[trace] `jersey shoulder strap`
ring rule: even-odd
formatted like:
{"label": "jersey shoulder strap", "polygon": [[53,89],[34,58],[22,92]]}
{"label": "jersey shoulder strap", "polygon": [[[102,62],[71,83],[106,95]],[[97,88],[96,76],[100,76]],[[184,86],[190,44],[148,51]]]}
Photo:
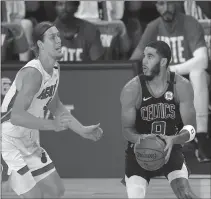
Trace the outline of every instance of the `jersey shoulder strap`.
{"label": "jersey shoulder strap", "polygon": [[175,78],[175,73],[174,72],[170,72],[170,76],[168,81],[169,85],[168,90],[169,90],[173,92],[174,92],[174,88],[176,83]]}

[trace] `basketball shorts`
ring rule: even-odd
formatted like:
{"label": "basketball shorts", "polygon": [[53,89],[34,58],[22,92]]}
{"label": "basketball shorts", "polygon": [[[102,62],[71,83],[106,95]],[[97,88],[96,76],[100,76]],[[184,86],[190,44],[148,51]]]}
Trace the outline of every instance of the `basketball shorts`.
{"label": "basketball shorts", "polygon": [[43,151],[45,155],[47,161],[44,163],[42,162],[40,157],[34,155],[28,156],[23,156],[17,148],[12,143],[12,142],[14,138],[10,137],[5,138],[3,135],[2,140],[2,157],[7,165],[8,167],[8,175],[11,175],[10,180],[11,188],[15,191],[17,195],[21,195],[28,192],[29,191],[36,185],[36,183],[45,178],[55,171],[56,170],[52,161],[46,151],[43,148]]}
{"label": "basketball shorts", "polygon": [[125,174],[128,178],[134,175],[140,176],[141,177],[145,179],[149,183],[151,178],[159,176],[163,176],[163,175],[170,181],[177,178],[182,177],[186,177],[187,179],[190,173],[189,170],[186,166],[184,157],[182,152],[181,149],[175,149],[173,148],[168,162],[161,168],[155,171],[148,171],[144,169],[140,166],[136,160],[134,153],[131,153],[127,154],[126,152],[125,165]]}

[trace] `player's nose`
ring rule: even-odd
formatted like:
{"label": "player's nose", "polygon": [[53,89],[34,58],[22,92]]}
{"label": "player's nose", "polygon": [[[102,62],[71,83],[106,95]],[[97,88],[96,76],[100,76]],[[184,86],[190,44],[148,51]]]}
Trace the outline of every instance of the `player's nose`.
{"label": "player's nose", "polygon": [[147,60],[145,56],[142,61],[142,65],[147,65]]}
{"label": "player's nose", "polygon": [[56,39],[56,44],[59,46],[61,46],[61,40],[60,36],[57,36]]}
{"label": "player's nose", "polygon": [[165,8],[168,12],[172,12],[174,8],[175,4],[175,2],[167,1],[166,4],[166,8]]}

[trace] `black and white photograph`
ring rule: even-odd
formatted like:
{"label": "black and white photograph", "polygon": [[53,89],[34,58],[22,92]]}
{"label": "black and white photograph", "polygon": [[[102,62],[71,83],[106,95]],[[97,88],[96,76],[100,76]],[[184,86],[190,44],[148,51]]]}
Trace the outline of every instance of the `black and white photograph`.
{"label": "black and white photograph", "polygon": [[184,0],[180,1],[122,1],[69,1],[1,0],[1,131],[0,194],[2,199],[96,198],[145,199],[211,199],[211,1]]}

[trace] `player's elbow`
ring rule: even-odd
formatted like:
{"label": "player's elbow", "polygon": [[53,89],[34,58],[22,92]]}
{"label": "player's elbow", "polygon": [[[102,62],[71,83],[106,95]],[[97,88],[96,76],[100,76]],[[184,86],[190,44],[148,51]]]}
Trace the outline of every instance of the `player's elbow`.
{"label": "player's elbow", "polygon": [[132,142],[131,137],[131,133],[129,133],[133,130],[132,129],[127,127],[123,127],[122,133],[125,140]]}
{"label": "player's elbow", "polygon": [[122,136],[123,134],[124,139],[128,140],[127,137],[128,137],[127,134],[126,130],[123,126],[122,132]]}
{"label": "player's elbow", "polygon": [[208,67],[208,57],[206,53],[204,54],[199,57],[199,62],[201,66],[202,69],[206,70]]}
{"label": "player's elbow", "polygon": [[196,52],[194,54],[195,59],[197,59],[197,64],[196,64],[199,68],[197,69],[202,70],[206,70],[208,67],[208,55],[207,48],[205,47],[201,47],[200,49],[196,50]]}

